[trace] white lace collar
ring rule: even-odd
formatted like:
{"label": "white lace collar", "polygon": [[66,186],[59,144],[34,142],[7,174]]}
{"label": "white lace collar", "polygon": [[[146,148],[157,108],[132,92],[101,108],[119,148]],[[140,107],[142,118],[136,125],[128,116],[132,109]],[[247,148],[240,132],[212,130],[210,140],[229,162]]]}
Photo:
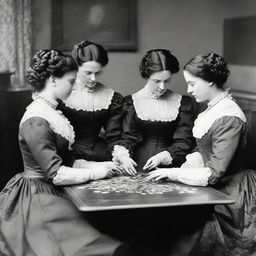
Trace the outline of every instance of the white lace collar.
{"label": "white lace collar", "polygon": [[57,134],[63,137],[67,140],[69,141],[69,149],[72,149],[71,146],[74,142],[75,134],[72,126],[66,117],[64,117],[64,116],[60,110],[58,110],[58,111],[51,106],[47,101],[50,101],[47,99],[42,99],[45,97],[36,97],[34,101],[27,107],[26,111],[21,120],[20,125],[21,126],[24,122],[30,118],[35,117],[40,117],[46,120],[49,124],[52,130]]}
{"label": "white lace collar", "polygon": [[59,103],[55,100],[51,99],[42,93],[34,92],[32,95],[32,99],[34,100],[39,99],[43,101],[50,106],[55,109],[57,108],[58,104]]}
{"label": "white lace collar", "polygon": [[165,94],[158,98],[152,96],[147,89],[144,88],[132,95],[133,103],[136,112],[138,117],[143,120],[170,122],[176,119],[178,115],[181,102],[182,96],[173,92],[169,90],[166,91]]}
{"label": "white lace collar", "polygon": [[66,101],[64,101],[65,105],[73,109],[87,111],[95,111],[104,109],[108,109],[113,97],[114,93],[114,91],[106,86],[102,84],[98,83],[93,91],[78,83],[79,84],[76,83],[73,90],[71,94]]}
{"label": "white lace collar", "polygon": [[208,107],[204,112],[200,113],[194,123],[193,132],[193,136],[196,138],[200,139],[207,133],[214,123],[217,120],[225,116],[232,116],[237,117],[243,121],[246,122],[246,118],[243,112],[237,104],[232,100],[232,95],[227,92],[223,92],[212,100],[213,101],[209,102]]}
{"label": "white lace collar", "polygon": [[226,90],[220,93],[210,101],[209,101],[207,105],[209,107],[207,108],[211,108],[215,105],[220,101],[226,97],[230,97],[228,98],[232,99],[232,97],[230,93],[229,94],[229,90]]}

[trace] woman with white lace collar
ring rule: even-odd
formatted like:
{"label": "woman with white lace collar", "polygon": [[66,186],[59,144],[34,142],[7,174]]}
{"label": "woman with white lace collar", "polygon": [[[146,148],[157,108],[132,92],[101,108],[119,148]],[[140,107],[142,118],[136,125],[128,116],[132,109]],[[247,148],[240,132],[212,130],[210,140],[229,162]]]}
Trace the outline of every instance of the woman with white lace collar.
{"label": "woman with white lace collar", "polygon": [[195,117],[195,111],[190,97],[186,96],[182,96],[168,89],[173,75],[179,71],[179,63],[175,56],[169,51],[165,49],[154,49],[147,52],[142,59],[140,66],[140,71],[141,75],[146,81],[146,85],[139,91],[129,96],[125,97],[124,108],[124,116],[122,137],[125,142],[127,150],[119,150],[118,145],[114,149],[114,153],[115,159],[125,166],[130,156],[137,164],[137,171],[146,171],[151,170],[158,166],[180,166],[185,160],[185,156],[190,153],[194,146],[194,140],[192,134],[192,128]]}
{"label": "woman with white lace collar", "polygon": [[56,110],[57,104],[57,98],[64,99],[70,94],[75,80],[78,67],[73,58],[55,50],[41,50],[34,55],[33,62],[27,72],[27,79],[30,84],[38,93],[34,100],[28,107],[20,123],[19,136],[19,142],[24,164],[24,172],[19,173],[10,180],[0,194],[0,255],[89,255],[123,255],[125,248],[121,243],[104,235],[99,232],[81,216],[77,208],[64,195],[61,185],[83,183],[91,180],[100,179],[112,174],[112,170],[106,166],[94,163],[93,169],[89,166],[82,169],[72,168],[72,158],[69,149],[74,141],[74,133],[73,128],[61,112]]}
{"label": "woman with white lace collar", "polygon": [[230,94],[224,90],[223,86],[229,76],[229,72],[226,61],[220,56],[214,53],[204,53],[193,58],[184,66],[184,76],[188,86],[188,92],[192,94],[198,102],[208,101],[208,108],[198,116],[194,123],[193,134],[197,142],[197,147],[194,153],[190,154],[186,157],[186,161],[180,168],[164,169],[157,170],[150,173],[148,179],[153,179],[158,180],[163,178],[167,178],[173,181],[178,181],[189,185],[202,186],[210,185],[230,195],[236,200],[235,204],[229,205],[217,205],[214,209],[214,213],[206,224],[200,237],[199,242],[193,251],[194,255],[256,255],[256,241],[255,237],[256,231],[256,172],[252,170],[246,170],[242,168],[244,167],[246,140],[246,119],[244,114],[240,108],[233,100]]}
{"label": "woman with white lace collar", "polygon": [[[122,111],[123,97],[112,89],[101,83],[99,81],[105,66],[108,64],[108,55],[106,50],[101,45],[86,41],[82,41],[74,46],[72,54],[79,66],[77,77],[74,87],[69,97],[63,102],[59,106],[63,113],[70,121],[74,128],[76,135],[75,142],[73,146],[73,156],[77,159],[85,159],[89,161],[104,161],[111,160],[112,158],[111,152],[114,146],[119,144],[120,142],[122,126]],[[100,136],[101,130],[104,130],[104,136]]]}

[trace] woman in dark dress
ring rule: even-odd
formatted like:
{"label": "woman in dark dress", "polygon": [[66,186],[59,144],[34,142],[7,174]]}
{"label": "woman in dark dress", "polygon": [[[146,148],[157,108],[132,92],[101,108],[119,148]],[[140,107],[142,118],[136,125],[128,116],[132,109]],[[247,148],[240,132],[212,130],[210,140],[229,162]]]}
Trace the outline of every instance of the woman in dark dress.
{"label": "woman in dark dress", "polygon": [[[171,81],[172,76],[179,71],[179,64],[176,58],[168,50],[162,49],[155,49],[147,52],[143,58],[140,65],[140,70],[142,77],[146,79],[146,84],[143,89],[125,98],[124,107],[124,115],[122,139],[125,140],[123,146],[117,145],[114,148],[114,162],[118,163],[129,168],[133,165],[131,158],[137,163],[137,170],[140,172],[145,172],[159,166],[180,166],[185,160],[185,156],[190,153],[195,145],[192,133],[192,128],[195,117],[194,106],[190,97],[180,95],[167,88]],[[156,209],[139,209],[116,213],[112,218],[119,229],[117,233],[123,238],[142,250],[148,248],[157,255],[163,255],[170,250],[176,242],[177,238],[180,234],[181,222],[177,220],[177,216],[185,216],[182,212],[172,208],[158,208]],[[172,232],[172,239],[168,236]],[[185,223],[182,217],[179,218]],[[157,223],[153,222],[157,218]],[[114,223],[110,221],[106,223]]]}
{"label": "woman in dark dress", "polygon": [[226,81],[230,73],[224,59],[215,53],[201,54],[191,59],[184,67],[184,76],[188,86],[188,90],[195,98],[197,102],[208,101],[208,108],[197,117],[193,129],[193,134],[196,139],[197,145],[196,151],[187,156],[187,161],[179,168],[162,168],[150,173],[148,179],[153,179],[158,180],[164,178],[168,178],[174,181],[178,181],[189,185],[202,186],[211,186],[231,196],[236,200],[234,204],[226,205],[216,205],[213,212],[207,220],[206,223],[198,236],[198,240],[190,255],[207,255],[211,256],[224,255],[256,255],[256,172],[253,170],[245,170],[244,167],[246,140],[246,119],[244,114],[240,108],[233,100],[230,93],[223,89],[223,85]]}
{"label": "woman in dark dress", "polygon": [[142,77],[146,79],[146,84],[143,89],[125,98],[124,107],[124,116],[122,137],[125,142],[126,150],[123,147],[115,146],[114,151],[114,160],[126,166],[130,156],[137,164],[137,170],[142,171],[147,171],[159,166],[180,166],[185,160],[185,156],[190,153],[194,146],[194,140],[192,134],[192,128],[195,117],[195,113],[191,98],[177,94],[167,88],[171,81],[172,76],[179,71],[179,61],[168,50],[162,49],[155,49],[147,52],[143,58],[140,65],[140,72]]}
{"label": "woman in dark dress", "polygon": [[60,255],[64,256],[87,255],[123,255],[124,247],[117,241],[101,234],[82,217],[77,209],[64,195],[61,185],[81,183],[86,181],[104,178],[112,174],[112,170],[103,165],[98,165],[91,168],[78,169],[70,167],[72,164],[69,150],[74,141],[74,133],[73,128],[61,112],[56,110],[57,104],[57,98],[64,99],[70,94],[75,80],[78,67],[72,58],[54,50],[42,50],[35,54],[33,61],[27,72],[28,81],[38,94],[28,107],[20,123],[19,136],[19,142],[24,164],[24,171],[14,176],[0,193],[0,255],[31,256],[55,256]]}
{"label": "woman in dark dress", "polygon": [[[90,161],[110,161],[112,157],[111,152],[115,144],[116,146],[120,141],[122,121],[122,111],[123,97],[112,89],[103,84],[98,81],[99,80],[104,68],[108,62],[108,58],[107,51],[100,45],[87,41],[83,41],[74,46],[72,54],[79,66],[76,82],[70,95],[66,100],[59,105],[59,108],[70,121],[74,128],[76,136],[74,145],[73,146],[73,156],[77,159],[84,159]],[[104,131],[104,139],[99,135],[103,127]]]}

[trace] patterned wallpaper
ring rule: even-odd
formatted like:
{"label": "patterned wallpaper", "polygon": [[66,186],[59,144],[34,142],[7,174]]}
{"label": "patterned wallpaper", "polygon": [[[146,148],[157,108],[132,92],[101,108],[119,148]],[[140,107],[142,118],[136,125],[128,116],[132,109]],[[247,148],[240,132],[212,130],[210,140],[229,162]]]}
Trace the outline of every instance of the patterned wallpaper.
{"label": "patterned wallpaper", "polygon": [[30,63],[31,57],[31,39],[32,35],[31,22],[31,0],[0,0],[0,67],[0,72],[4,72],[8,71],[13,73],[11,80],[11,86],[15,88],[18,87],[25,87],[25,73],[26,69]]}

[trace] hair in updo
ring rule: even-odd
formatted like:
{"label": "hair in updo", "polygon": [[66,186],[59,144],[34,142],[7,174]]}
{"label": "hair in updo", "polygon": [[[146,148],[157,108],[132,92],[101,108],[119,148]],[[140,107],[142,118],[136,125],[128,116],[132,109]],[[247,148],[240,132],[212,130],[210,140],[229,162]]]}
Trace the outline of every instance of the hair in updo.
{"label": "hair in updo", "polygon": [[84,63],[90,61],[94,61],[100,63],[103,67],[107,65],[108,63],[108,54],[106,50],[100,45],[89,41],[82,41],[74,46],[72,53],[73,58],[75,59],[79,66],[80,66]]}
{"label": "hair in updo", "polygon": [[193,58],[184,66],[184,70],[188,71],[188,72],[197,77],[199,77],[205,80],[206,81],[215,83],[218,88],[223,88],[224,83],[227,81],[228,77],[230,74],[230,72],[228,68],[227,63],[224,58],[215,53],[211,52],[209,53],[203,53],[198,55]]}
{"label": "hair in updo", "polygon": [[170,51],[165,49],[155,49],[148,51],[142,59],[141,64],[140,62],[139,70],[143,78],[149,78],[152,74],[156,72],[160,72],[166,70],[171,72],[171,74],[177,73],[179,70],[179,63],[177,59],[174,55],[172,55]]}
{"label": "hair in updo", "polygon": [[78,67],[76,63],[72,57],[68,55],[63,54],[62,51],[45,49],[46,50],[41,50],[36,53],[33,57],[32,63],[27,70],[26,78],[29,84],[33,87],[35,91],[40,91],[44,88],[46,79],[48,79],[50,76],[61,77],[67,72],[72,71],[77,71]]}

